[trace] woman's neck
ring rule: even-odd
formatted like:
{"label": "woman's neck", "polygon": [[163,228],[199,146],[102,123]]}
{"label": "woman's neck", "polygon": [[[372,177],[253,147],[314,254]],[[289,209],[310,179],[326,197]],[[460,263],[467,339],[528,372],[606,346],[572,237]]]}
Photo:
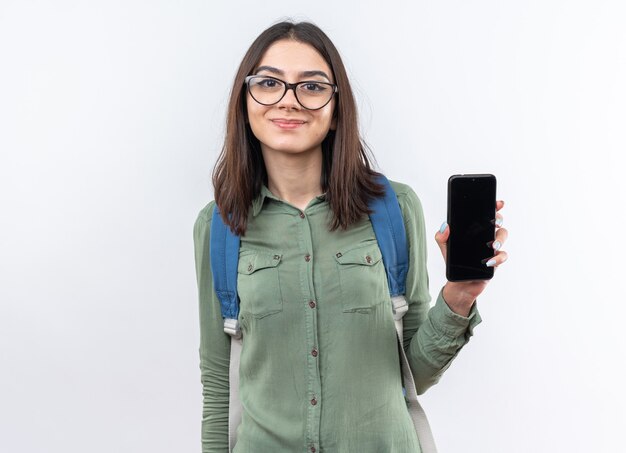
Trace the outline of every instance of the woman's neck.
{"label": "woman's neck", "polygon": [[313,198],[322,194],[321,180],[322,164],[322,155],[321,148],[314,151],[294,154],[274,152],[264,152],[263,154],[268,177],[268,189],[277,197],[302,210],[306,207]]}

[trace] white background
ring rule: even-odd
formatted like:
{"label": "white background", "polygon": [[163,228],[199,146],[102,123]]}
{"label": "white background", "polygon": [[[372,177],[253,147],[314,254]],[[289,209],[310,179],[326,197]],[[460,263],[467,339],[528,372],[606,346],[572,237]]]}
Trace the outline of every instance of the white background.
{"label": "white background", "polygon": [[199,333],[192,228],[197,213],[211,198],[210,172],[222,142],[226,103],[235,71],[247,47],[261,31],[283,17],[314,21],[329,35],[343,55],[360,106],[362,130],[384,174],[413,186],[423,202],[428,228],[431,292],[434,296],[444,282],[444,264],[432,236],[445,218],[447,177],[456,173],[490,172],[498,176],[498,198],[505,199],[504,223],[511,233],[505,248],[511,256],[478,302],[484,321],[443,379],[422,398],[442,452],[623,452],[625,357],[624,227],[623,154],[626,150],[626,9],[622,1],[381,1],[343,3],[320,0],[298,6],[292,1],[214,3],[198,1],[156,1],[58,2],[4,1],[0,2],[0,450],[4,452],[200,452],[201,391],[198,353]]}

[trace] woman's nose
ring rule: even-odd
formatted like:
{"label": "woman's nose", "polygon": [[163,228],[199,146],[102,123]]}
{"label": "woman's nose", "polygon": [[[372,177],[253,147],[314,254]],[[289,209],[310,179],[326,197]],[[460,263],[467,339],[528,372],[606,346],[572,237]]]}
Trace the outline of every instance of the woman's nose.
{"label": "woman's nose", "polygon": [[300,105],[295,95],[295,87],[290,87],[285,94],[281,100],[279,101],[278,106],[289,107],[295,107],[299,109]]}

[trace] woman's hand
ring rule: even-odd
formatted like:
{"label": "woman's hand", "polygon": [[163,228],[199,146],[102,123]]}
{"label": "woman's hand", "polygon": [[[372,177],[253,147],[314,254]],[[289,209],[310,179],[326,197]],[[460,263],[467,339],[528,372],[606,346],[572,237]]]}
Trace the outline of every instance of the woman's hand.
{"label": "woman's hand", "polygon": [[[490,280],[477,280],[473,281],[453,282],[448,281],[443,290],[443,297],[452,311],[462,316],[468,316],[472,306],[478,296],[483,292]],[[508,256],[502,247],[508,236],[508,231],[501,227],[504,218],[497,212],[504,206],[504,201],[496,201],[496,217],[495,221],[496,229],[495,239],[492,245],[495,252],[493,257],[488,261],[486,265],[496,268],[507,260]],[[450,232],[450,228],[445,222],[441,229],[435,235],[435,239],[441,250],[445,262],[447,255],[447,243]]]}

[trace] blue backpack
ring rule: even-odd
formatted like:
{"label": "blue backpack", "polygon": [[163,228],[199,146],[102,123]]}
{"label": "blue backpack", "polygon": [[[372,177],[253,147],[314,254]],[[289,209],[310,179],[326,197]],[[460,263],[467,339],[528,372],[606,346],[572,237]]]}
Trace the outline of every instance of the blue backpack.
{"label": "blue backpack", "polygon": [[[400,346],[404,391],[408,401],[408,409],[414,423],[422,451],[426,453],[436,453],[436,449],[427,418],[417,399],[414,381],[403,347],[402,317],[409,309],[405,298],[406,286],[406,278],[409,268],[408,248],[402,213],[394,190],[386,177],[380,174],[376,181],[385,187],[385,193],[383,197],[372,199],[369,205],[371,211],[370,218],[382,256],[389,286],[392,312],[395,322],[398,341]],[[239,299],[237,291],[237,271],[239,255],[240,237],[234,234],[223,221],[216,204],[212,217],[210,241],[210,254],[214,288],[221,306],[221,312],[224,319],[224,331],[231,336],[230,372],[229,431],[229,451],[233,450],[236,440],[236,429],[240,423],[242,410],[238,395],[239,382],[238,373],[243,338],[238,320],[239,310]]]}

